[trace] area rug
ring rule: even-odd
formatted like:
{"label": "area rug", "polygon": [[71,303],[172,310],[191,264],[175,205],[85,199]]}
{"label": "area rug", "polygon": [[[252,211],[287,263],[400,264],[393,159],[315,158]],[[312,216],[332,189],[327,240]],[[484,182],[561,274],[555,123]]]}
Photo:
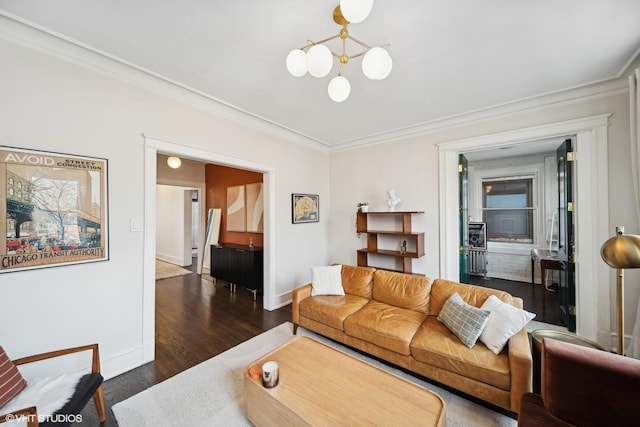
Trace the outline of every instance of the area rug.
{"label": "area rug", "polygon": [[164,262],[160,260],[156,259],[156,280],[184,275],[191,274],[191,271],[176,265]]}
{"label": "area rug", "polygon": [[[252,426],[244,415],[243,404],[243,371],[249,364],[263,355],[292,339],[292,323],[286,322],[239,345],[131,397],[113,406],[112,410],[120,427],[211,426]],[[299,328],[298,335],[311,337],[427,388],[441,396],[446,403],[447,427],[488,426],[517,426],[516,420],[467,400],[455,394],[372,359],[307,330]]]}

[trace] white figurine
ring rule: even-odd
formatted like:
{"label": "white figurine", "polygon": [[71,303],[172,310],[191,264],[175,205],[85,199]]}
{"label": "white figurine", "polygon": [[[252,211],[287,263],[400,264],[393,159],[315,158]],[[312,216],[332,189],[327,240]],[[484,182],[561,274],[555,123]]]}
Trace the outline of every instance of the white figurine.
{"label": "white figurine", "polygon": [[401,203],[401,201],[397,196],[394,189],[389,189],[387,192],[387,201],[389,209],[390,212],[395,211],[396,206],[400,203]]}

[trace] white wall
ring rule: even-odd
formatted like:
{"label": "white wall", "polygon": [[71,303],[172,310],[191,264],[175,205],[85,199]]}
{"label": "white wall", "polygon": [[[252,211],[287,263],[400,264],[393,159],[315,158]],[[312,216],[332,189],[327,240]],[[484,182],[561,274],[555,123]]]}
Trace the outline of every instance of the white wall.
{"label": "white wall", "polygon": [[192,262],[191,247],[192,233],[191,190],[181,187],[162,185],[156,185],[156,258],[166,262],[182,266],[190,266]]}
{"label": "white wall", "polygon": [[[273,234],[276,293],[286,299],[289,291],[307,280],[309,265],[328,263],[327,240],[329,219],[328,152],[308,143],[304,145],[258,130],[248,117],[249,128],[235,117],[223,118],[214,103],[144,76],[139,76],[93,55],[2,18],[0,41],[0,145],[37,149],[107,158],[109,166],[110,261],[11,273],[0,275],[0,300],[4,303],[0,315],[0,335],[3,347],[14,357],[89,342],[99,342],[104,375],[111,377],[141,364],[145,359],[143,352],[143,232],[130,232],[130,220],[144,220],[144,134],[208,152],[270,165],[274,171],[275,230]],[[290,198],[295,191],[320,195],[320,223],[291,225]]]}

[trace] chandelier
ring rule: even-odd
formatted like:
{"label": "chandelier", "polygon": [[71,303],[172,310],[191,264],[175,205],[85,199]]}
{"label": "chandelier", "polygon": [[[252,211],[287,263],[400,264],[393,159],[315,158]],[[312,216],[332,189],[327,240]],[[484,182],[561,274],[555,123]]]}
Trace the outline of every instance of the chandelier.
{"label": "chandelier", "polygon": [[[286,66],[289,73],[296,77],[302,77],[308,72],[312,77],[321,78],[329,74],[333,66],[333,56],[339,60],[339,68],[337,76],[331,79],[328,86],[329,97],[336,102],[341,102],[348,98],[351,88],[349,81],[342,74],[344,67],[352,59],[362,56],[362,72],[368,78],[374,80],[382,80],[390,74],[393,63],[391,58],[384,46],[372,47],[351,36],[347,28],[349,23],[360,23],[370,14],[373,4],[373,0],[341,0],[339,5],[334,9],[333,16],[334,21],[343,27],[339,33],[316,42],[308,40],[309,44],[301,48],[292,50],[286,58]],[[335,53],[328,48],[325,43],[338,38],[342,40],[341,53]],[[351,55],[347,54],[347,40],[351,40],[363,50]]]}

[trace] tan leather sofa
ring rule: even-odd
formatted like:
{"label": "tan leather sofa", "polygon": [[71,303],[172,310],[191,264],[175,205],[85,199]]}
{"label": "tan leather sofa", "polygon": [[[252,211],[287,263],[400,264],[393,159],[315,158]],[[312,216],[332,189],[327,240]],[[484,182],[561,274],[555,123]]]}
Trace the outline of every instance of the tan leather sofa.
{"label": "tan leather sofa", "polygon": [[475,397],[518,414],[522,395],[531,391],[532,354],[527,334],[524,328],[513,336],[500,354],[496,355],[479,341],[470,350],[436,318],[449,296],[456,292],[469,304],[478,307],[492,294],[504,301],[522,309],[522,300],[501,291],[444,280],[368,268],[343,265],[341,275],[345,296],[323,295],[311,297],[311,283],[293,290],[292,314],[295,334],[298,326],[315,332]]}

